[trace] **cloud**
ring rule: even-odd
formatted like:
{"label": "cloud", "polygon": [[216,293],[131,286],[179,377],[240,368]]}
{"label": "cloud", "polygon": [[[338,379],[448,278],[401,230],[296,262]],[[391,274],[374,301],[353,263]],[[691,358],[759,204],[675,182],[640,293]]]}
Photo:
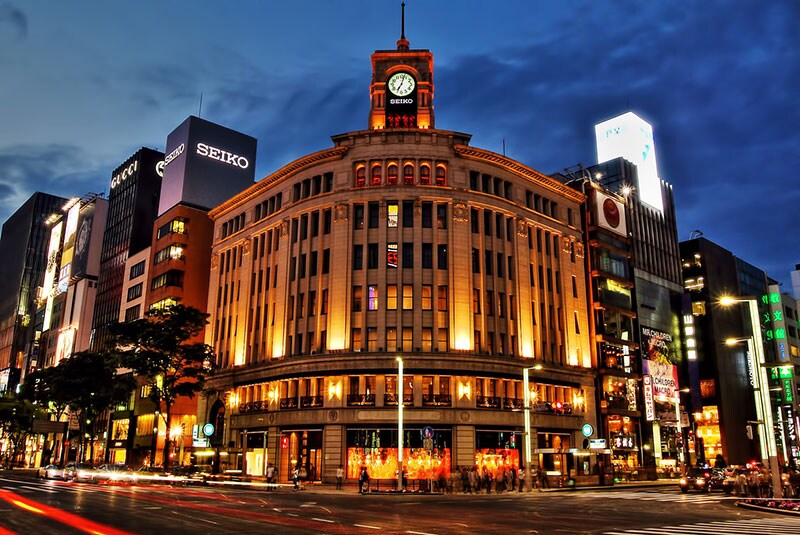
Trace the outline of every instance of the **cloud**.
{"label": "cloud", "polygon": [[0,220],[4,221],[36,191],[42,191],[59,196],[70,197],[91,192],[98,193],[98,184],[103,184],[114,166],[107,163],[92,162],[83,149],[77,146],[65,145],[26,146],[8,147],[0,150]]}
{"label": "cloud", "polygon": [[5,2],[0,4],[0,42],[8,42],[21,40],[26,38],[28,34],[28,20],[24,13],[9,3]]}

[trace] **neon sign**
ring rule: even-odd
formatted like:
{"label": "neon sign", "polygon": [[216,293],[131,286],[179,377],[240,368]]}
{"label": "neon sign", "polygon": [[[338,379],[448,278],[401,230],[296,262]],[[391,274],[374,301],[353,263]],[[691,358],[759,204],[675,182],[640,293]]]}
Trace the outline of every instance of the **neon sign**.
{"label": "neon sign", "polygon": [[111,181],[110,188],[113,189],[128,178],[132,176],[138,169],[138,161],[135,161],[132,163],[120,173],[114,176]]}
{"label": "neon sign", "polygon": [[231,165],[244,169],[249,168],[249,162],[247,158],[226,151],[203,143],[197,143],[196,154],[203,156]]}

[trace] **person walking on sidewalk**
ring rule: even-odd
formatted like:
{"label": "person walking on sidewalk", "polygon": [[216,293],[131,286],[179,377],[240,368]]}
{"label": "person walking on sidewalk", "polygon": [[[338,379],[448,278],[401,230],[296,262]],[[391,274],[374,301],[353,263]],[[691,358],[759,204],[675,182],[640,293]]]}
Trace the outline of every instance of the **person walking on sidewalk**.
{"label": "person walking on sidewalk", "polygon": [[342,490],[342,485],[344,476],[344,472],[343,467],[342,465],[339,465],[336,472],[336,490]]}
{"label": "person walking on sidewalk", "polygon": [[293,491],[296,491],[300,489],[299,482],[300,478],[298,469],[295,465],[295,467],[292,471],[292,479],[294,487]]}
{"label": "person walking on sidewalk", "polygon": [[519,487],[518,492],[522,492],[524,491],[525,479],[526,476],[525,471],[525,467],[524,465],[520,465],[520,467],[518,471],[518,475]]}

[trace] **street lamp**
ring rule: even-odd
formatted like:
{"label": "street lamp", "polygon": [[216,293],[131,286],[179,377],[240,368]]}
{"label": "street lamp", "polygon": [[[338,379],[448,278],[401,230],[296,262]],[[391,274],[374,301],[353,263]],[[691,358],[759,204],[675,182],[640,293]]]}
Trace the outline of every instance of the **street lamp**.
{"label": "street lamp", "polygon": [[778,462],[773,420],[768,391],[768,380],[760,327],[758,323],[759,316],[756,297],[728,297],[720,298],[719,304],[723,306],[729,306],[736,303],[747,303],[751,327],[752,337],[747,339],[749,353],[754,356],[753,368],[755,368],[753,375],[753,386],[757,417],[762,425],[764,433],[759,433],[762,461],[768,464],[772,479],[773,497],[782,498],[782,487]]}
{"label": "street lamp", "polygon": [[404,380],[403,359],[397,356],[396,360],[398,364],[398,385],[399,389],[398,402],[398,459],[397,482],[397,489],[400,491],[404,490],[402,486],[403,482],[402,476],[403,474],[403,451],[404,447],[403,434],[403,416],[404,394]]}
{"label": "street lamp", "polygon": [[542,370],[542,365],[538,364],[534,366],[523,368],[524,412],[525,457],[527,475],[527,490],[532,491],[532,473],[531,464],[532,460],[531,437],[530,412],[530,401],[529,370]]}

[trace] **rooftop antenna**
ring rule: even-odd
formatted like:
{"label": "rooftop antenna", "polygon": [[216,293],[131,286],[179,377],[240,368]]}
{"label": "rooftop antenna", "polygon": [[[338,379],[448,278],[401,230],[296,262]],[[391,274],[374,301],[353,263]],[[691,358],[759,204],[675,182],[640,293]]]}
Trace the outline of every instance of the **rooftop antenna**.
{"label": "rooftop antenna", "polygon": [[202,110],[202,106],[203,94],[201,91],[199,103],[198,117],[201,117]]}

